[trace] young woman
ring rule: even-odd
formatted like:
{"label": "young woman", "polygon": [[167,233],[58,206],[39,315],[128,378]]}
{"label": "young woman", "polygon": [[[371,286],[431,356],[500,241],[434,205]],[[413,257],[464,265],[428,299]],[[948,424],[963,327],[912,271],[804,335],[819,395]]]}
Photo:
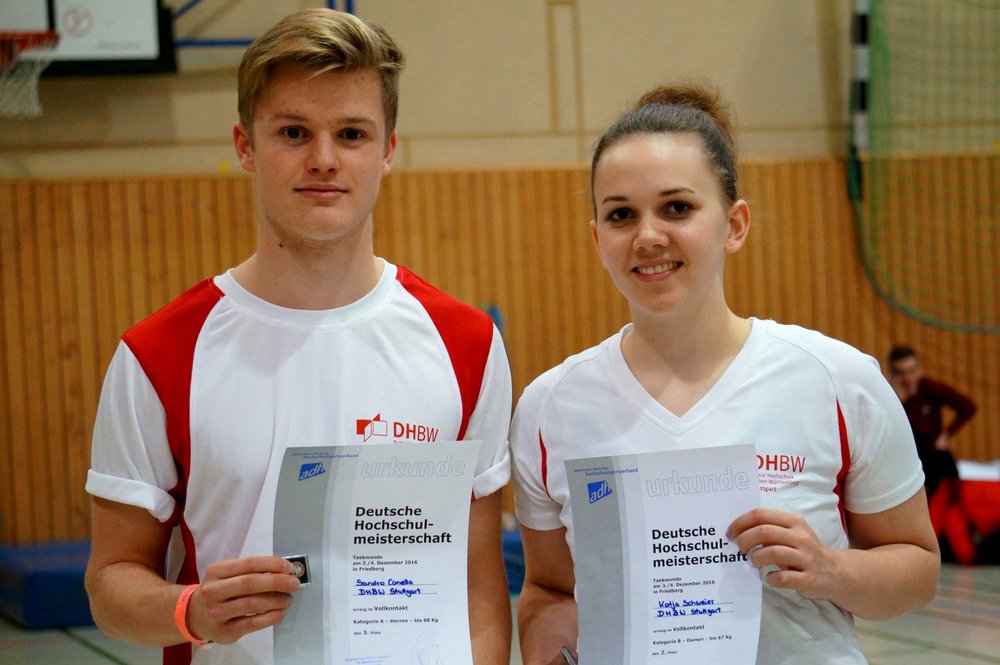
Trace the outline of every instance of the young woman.
{"label": "young woman", "polygon": [[[851,618],[888,619],[928,603],[936,592],[939,569],[938,547],[928,520],[921,469],[904,412],[874,359],[817,332],[733,314],[724,298],[723,277],[726,256],[742,248],[750,226],[750,208],[739,196],[731,130],[715,95],[697,85],[653,89],[602,136],[592,162],[593,236],[602,264],[630,306],[632,322],[599,345],[569,358],[534,381],[524,392],[515,415],[512,443],[516,497],[526,556],[526,577],[517,612],[524,664],[560,664],[559,646],[576,644],[577,616],[574,598],[573,524],[564,459],[753,442],[761,473],[761,505],[734,520],[728,535],[764,574],[764,595],[758,663],[866,663]],[[782,460],[793,460],[780,475],[766,472]]]}

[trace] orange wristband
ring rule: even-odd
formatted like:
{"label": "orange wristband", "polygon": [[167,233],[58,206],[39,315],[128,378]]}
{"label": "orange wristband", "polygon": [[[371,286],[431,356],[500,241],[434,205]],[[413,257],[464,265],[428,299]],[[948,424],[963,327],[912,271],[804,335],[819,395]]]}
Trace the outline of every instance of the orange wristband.
{"label": "orange wristband", "polygon": [[189,601],[194,592],[199,588],[200,584],[192,584],[183,590],[176,604],[174,614],[174,621],[176,626],[181,634],[187,641],[199,646],[207,646],[210,642],[201,640],[193,635],[188,629],[186,621],[187,610]]}

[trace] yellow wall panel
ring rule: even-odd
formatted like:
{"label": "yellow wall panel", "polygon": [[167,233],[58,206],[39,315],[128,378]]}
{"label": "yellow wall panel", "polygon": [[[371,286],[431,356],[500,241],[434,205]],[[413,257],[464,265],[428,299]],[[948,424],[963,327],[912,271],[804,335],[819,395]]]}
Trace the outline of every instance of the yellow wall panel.
{"label": "yellow wall panel", "polygon": [[[215,176],[119,178],[60,181],[0,181],[0,542],[30,542],[88,535],[89,500],[83,490],[89,459],[90,435],[103,375],[122,331],[188,287],[239,262],[254,250],[254,186],[248,176]],[[376,217],[376,252],[408,267],[446,291],[477,307],[495,306],[502,314],[516,397],[531,379],[568,356],[609,336],[628,320],[628,308],[602,269],[594,251],[588,222],[592,216],[587,169],[582,168],[398,171],[385,181]],[[754,214],[748,245],[727,266],[727,294],[736,313],[803,325],[839,338],[882,360],[892,343],[912,343],[922,354],[928,372],[973,395],[981,411],[955,441],[960,457],[982,460],[1000,458],[1000,337],[954,333],[924,325],[889,307],[871,288],[859,263],[852,209],[846,197],[843,164],[830,159],[746,163],[741,186]],[[951,180],[955,167],[950,161],[939,169],[952,201],[921,200],[929,187],[913,178],[898,184],[913,191],[913,205],[933,205],[945,210],[980,206]],[[983,243],[975,226],[961,246],[970,266],[995,265],[997,257],[981,256]],[[996,306],[996,294],[960,294],[970,306]],[[913,242],[902,232],[892,242]],[[971,161],[957,166],[973,173]]]}

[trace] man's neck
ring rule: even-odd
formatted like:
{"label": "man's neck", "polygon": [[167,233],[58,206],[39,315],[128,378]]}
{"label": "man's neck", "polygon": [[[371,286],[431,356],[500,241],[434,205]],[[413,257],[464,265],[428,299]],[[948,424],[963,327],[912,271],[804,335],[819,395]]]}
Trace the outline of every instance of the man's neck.
{"label": "man's neck", "polygon": [[385,264],[370,254],[356,257],[347,257],[347,261],[315,260],[274,261],[265,253],[259,251],[233,269],[233,276],[240,285],[258,297],[273,304],[292,309],[323,310],[346,306],[362,298],[375,287],[382,274]]}

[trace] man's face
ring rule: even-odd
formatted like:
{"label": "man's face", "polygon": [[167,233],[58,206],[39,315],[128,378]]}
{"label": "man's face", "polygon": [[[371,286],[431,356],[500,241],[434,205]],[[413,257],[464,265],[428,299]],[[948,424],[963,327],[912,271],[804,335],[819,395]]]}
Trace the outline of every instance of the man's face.
{"label": "man's face", "polygon": [[375,70],[317,73],[313,70],[299,65],[281,65],[274,70],[260,97],[255,110],[252,138],[239,123],[234,129],[234,141],[242,168],[255,174],[259,225],[259,246],[266,246],[268,240],[288,249],[318,250],[371,241],[371,214],[376,202],[382,178],[389,173],[396,143],[395,132],[387,140],[380,80]]}
{"label": "man's face", "polygon": [[915,392],[922,375],[922,370],[918,357],[912,356],[891,362],[890,371],[895,380],[906,392],[910,393]]}

